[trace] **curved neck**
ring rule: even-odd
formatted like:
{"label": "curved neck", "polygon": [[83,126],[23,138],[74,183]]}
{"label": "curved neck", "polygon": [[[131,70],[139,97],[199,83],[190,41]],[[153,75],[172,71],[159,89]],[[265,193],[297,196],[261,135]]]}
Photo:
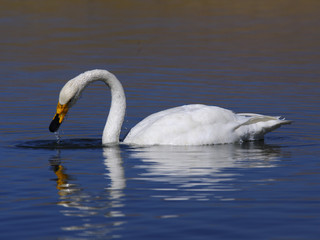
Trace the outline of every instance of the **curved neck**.
{"label": "curved neck", "polygon": [[110,88],[111,92],[111,104],[107,120],[103,131],[102,140],[103,145],[114,143],[119,143],[119,137],[125,114],[126,106],[126,100],[124,92],[122,85],[118,79],[111,73],[105,70],[94,70],[83,73],[79,77],[83,80],[82,85],[82,91],[89,83],[97,81],[102,81]]}

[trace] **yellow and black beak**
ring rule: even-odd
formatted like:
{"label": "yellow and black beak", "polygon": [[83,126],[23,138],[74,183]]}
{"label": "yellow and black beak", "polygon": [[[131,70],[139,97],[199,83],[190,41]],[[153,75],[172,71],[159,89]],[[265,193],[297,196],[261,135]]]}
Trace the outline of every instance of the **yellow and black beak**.
{"label": "yellow and black beak", "polygon": [[55,115],[49,127],[49,129],[51,132],[55,132],[57,131],[69,109],[68,104],[69,103],[62,105],[59,103],[58,102],[57,109],[57,110]]}

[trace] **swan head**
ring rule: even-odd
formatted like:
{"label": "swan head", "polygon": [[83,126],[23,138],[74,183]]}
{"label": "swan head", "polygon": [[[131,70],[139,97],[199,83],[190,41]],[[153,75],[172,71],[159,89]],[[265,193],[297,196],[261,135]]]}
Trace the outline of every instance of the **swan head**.
{"label": "swan head", "polygon": [[76,102],[79,98],[82,90],[80,85],[78,84],[77,83],[76,79],[71,79],[73,80],[68,81],[61,90],[60,93],[59,97],[59,101],[57,105],[57,109],[53,119],[48,129],[52,132],[56,132],[59,128],[65,117],[68,111]]}

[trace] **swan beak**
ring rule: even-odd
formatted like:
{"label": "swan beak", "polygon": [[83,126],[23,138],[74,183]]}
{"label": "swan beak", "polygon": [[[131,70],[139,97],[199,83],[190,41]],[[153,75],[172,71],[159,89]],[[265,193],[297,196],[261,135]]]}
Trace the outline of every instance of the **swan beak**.
{"label": "swan beak", "polygon": [[57,108],[56,114],[55,115],[49,127],[49,130],[52,132],[56,132],[61,124],[63,120],[69,109],[68,104],[60,105],[62,104],[58,103]]}

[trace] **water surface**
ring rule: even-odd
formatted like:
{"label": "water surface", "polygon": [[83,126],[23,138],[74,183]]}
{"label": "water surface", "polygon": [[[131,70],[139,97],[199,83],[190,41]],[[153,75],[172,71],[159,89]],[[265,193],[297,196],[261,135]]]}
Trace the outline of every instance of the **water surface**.
{"label": "water surface", "polygon": [[[318,239],[320,219],[320,152],[319,148],[320,62],[318,1],[309,1],[307,5],[298,1],[270,1],[263,3],[248,1],[220,3],[213,1],[123,1],[119,2],[91,1],[42,1],[3,1],[0,11],[0,70],[1,74],[0,165],[0,224],[1,239],[263,239]],[[139,147],[123,145],[102,148],[100,140],[108,111],[110,94],[104,84],[96,83],[88,87],[76,106],[71,110],[60,131],[61,142],[57,145],[55,136],[47,130],[55,111],[59,90],[67,80],[86,70],[95,68],[107,69],[116,74],[123,84],[127,95],[127,112],[121,136],[144,117],[154,112],[188,103],[200,103],[220,106],[239,112],[251,112],[280,116],[295,121],[292,125],[285,126],[267,135],[265,141],[212,146],[176,147],[165,146]]]}

